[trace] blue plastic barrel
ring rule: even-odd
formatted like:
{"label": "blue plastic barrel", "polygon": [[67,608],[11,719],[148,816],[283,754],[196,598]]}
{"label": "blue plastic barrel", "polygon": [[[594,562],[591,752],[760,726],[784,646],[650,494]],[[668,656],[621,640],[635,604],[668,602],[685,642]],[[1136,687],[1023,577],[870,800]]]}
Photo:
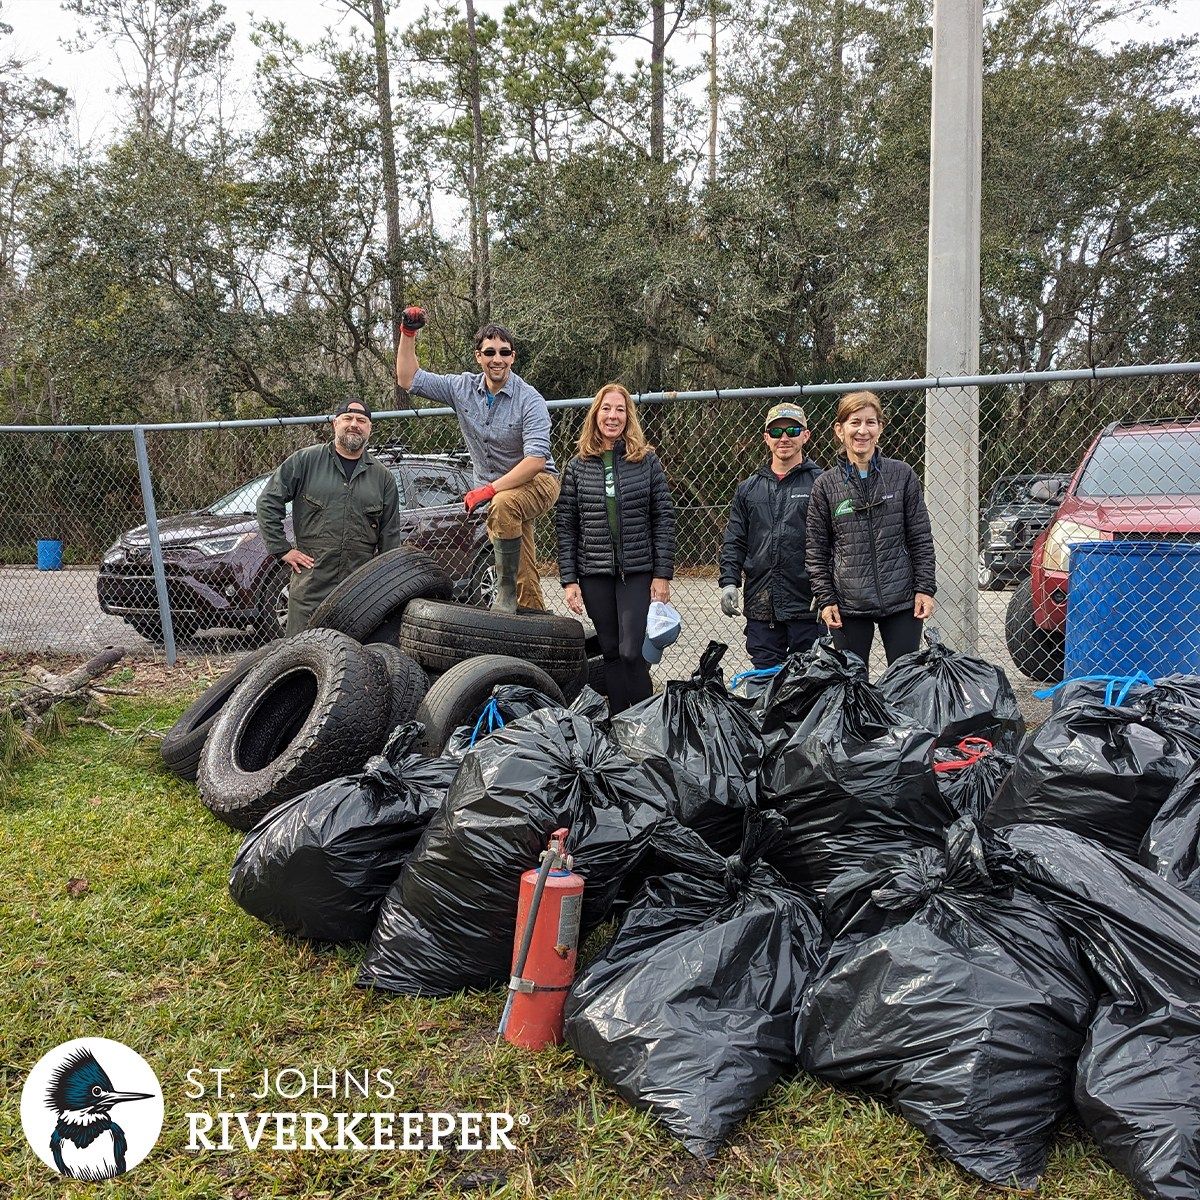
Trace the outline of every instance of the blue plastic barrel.
{"label": "blue plastic barrel", "polygon": [[1131,675],[1141,670],[1155,679],[1173,673],[1200,674],[1200,545],[1180,541],[1128,541],[1080,543],[1071,547],[1065,650],[1065,678],[1094,674]]}
{"label": "blue plastic barrel", "polygon": [[43,571],[55,571],[61,569],[63,557],[63,544],[61,540],[51,539],[42,539],[37,541],[37,569]]}

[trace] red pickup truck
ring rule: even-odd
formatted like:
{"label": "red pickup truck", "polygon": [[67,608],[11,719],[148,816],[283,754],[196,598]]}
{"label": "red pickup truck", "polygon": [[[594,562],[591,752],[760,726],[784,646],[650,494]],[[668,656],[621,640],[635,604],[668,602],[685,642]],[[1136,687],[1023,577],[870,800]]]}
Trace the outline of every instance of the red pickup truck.
{"label": "red pickup truck", "polygon": [[1076,470],[1052,520],[1033,545],[1030,577],[1019,585],[1010,600],[1005,619],[1005,642],[1016,667],[1038,682],[1058,682],[1063,672],[1068,574],[1071,545],[1075,542],[1161,539],[1200,543],[1200,418],[1181,418],[1140,422],[1114,422],[1099,432]]}

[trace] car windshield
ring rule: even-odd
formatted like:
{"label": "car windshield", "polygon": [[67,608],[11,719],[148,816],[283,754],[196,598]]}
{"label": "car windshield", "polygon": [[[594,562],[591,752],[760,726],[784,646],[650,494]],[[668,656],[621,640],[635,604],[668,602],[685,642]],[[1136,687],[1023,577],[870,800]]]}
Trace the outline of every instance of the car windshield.
{"label": "car windshield", "polygon": [[1101,438],[1086,465],[1076,490],[1078,497],[1195,496],[1200,494],[1200,429],[1189,429],[1122,434]]}
{"label": "car windshield", "polygon": [[210,514],[220,516],[255,515],[257,502],[269,479],[270,475],[264,475],[240,486],[208,507],[204,511]]}

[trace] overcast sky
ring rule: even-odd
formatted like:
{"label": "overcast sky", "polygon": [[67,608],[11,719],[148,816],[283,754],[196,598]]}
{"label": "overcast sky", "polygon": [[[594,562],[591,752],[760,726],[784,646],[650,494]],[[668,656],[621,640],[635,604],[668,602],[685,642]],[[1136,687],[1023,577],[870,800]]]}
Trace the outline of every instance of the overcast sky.
{"label": "overcast sky", "polygon": [[[70,52],[61,44],[76,35],[78,19],[62,11],[58,0],[0,0],[0,19],[14,28],[10,46],[19,58],[27,61],[29,71],[68,86],[74,104],[79,138],[84,143],[102,142],[116,125],[111,90],[120,79],[112,49],[103,46],[88,52]],[[347,14],[338,0],[223,0],[227,17],[237,28],[234,59],[241,86],[248,87],[255,54],[248,37],[252,17],[266,17],[283,23],[290,33],[302,42],[315,41],[327,26],[348,29],[360,20]],[[1200,0],[1176,0],[1175,11],[1113,26],[1115,38],[1176,36],[1200,31]],[[477,0],[476,9],[500,17],[507,0]],[[415,14],[425,6],[412,3],[408,9]],[[699,53],[699,43],[694,48],[680,47],[686,52]]]}

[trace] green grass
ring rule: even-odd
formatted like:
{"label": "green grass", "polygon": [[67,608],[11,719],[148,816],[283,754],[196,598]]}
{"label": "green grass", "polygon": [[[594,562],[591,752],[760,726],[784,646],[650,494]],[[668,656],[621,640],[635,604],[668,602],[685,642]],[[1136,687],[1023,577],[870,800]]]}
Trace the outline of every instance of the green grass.
{"label": "green grass", "polygon": [[[801,1197],[808,1200],[960,1200],[1013,1194],[979,1184],[937,1156],[916,1130],[872,1100],[841,1094],[800,1076],[776,1088],[712,1165],[697,1163],[649,1117],[625,1105],[564,1048],[530,1055],[494,1040],[500,993],[441,1000],[385,999],[353,987],[359,950],[321,951],[277,937],[231,903],[225,879],[239,836],[211,818],[189,785],[165,772],[153,744],[134,744],[94,728],[76,727],[16,771],[0,806],[0,924],[5,934],[0,986],[0,1194],[20,1199],[87,1195],[258,1200],[262,1197],[569,1197],[651,1200],[657,1197]],[[365,1107],[404,1110],[501,1110],[529,1116],[512,1152],[188,1152],[183,1112],[219,1108],[217,1101],[185,1098],[186,1072],[193,1067],[228,1067],[232,1084],[287,1065],[392,1068],[399,1085],[395,1102],[370,1101]],[[167,1100],[163,1133],[153,1155],[128,1175],[104,1185],[68,1184],[42,1165],[23,1141],[18,1110],[21,1086],[37,1058],[63,1040],[88,1035],[110,1036],[139,1050],[155,1067]],[[1041,1192],[1054,1200],[1133,1200],[1133,1190],[1074,1132],[1060,1134]],[[175,703],[117,705],[110,722],[131,731],[143,723],[165,728],[184,705]],[[293,1105],[325,1112],[363,1106],[322,1099]],[[69,879],[87,880],[79,895],[68,892]]]}

